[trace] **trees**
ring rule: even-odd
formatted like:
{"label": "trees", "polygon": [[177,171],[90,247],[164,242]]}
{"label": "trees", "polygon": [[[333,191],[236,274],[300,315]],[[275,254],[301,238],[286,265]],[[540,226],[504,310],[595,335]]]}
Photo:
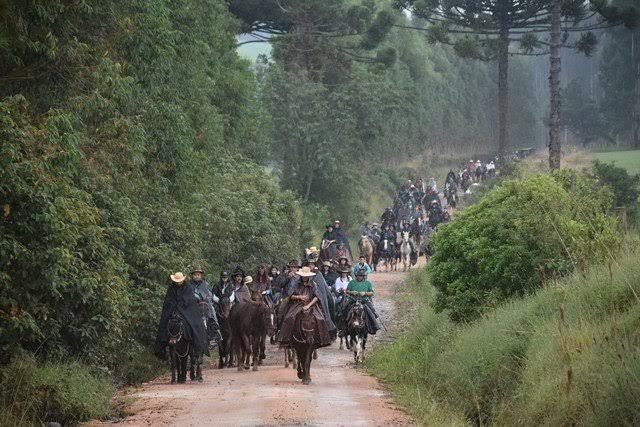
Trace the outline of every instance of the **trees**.
{"label": "trees", "polygon": [[[601,108],[608,130],[612,136],[624,138],[628,138],[636,149],[640,149],[640,29],[636,27],[631,29],[624,27],[617,27],[608,30],[604,36],[605,41],[600,66],[600,84],[602,88]],[[633,6],[635,2],[627,0],[619,0],[614,3],[618,7]]]}
{"label": "trees", "polygon": [[[551,55],[550,78],[550,98],[549,162],[552,169],[559,167],[560,155],[559,127],[560,123],[560,48],[573,48],[589,54],[595,49],[596,39],[592,31],[614,25],[632,25],[638,12],[629,7],[623,9],[612,6],[605,0],[537,0],[525,1],[503,0],[435,0],[431,1],[413,0],[397,0],[399,6],[426,20],[430,25],[423,29],[431,41],[452,44],[457,52],[464,57],[498,60],[500,85],[499,106],[501,125],[499,148],[503,155],[507,146],[507,134],[501,122],[507,120],[508,105],[505,96],[508,89],[508,60],[510,55]],[[550,34],[550,41],[541,40],[540,34]],[[572,33],[580,34],[578,39],[569,38]],[[519,42],[517,48],[511,45]]]}

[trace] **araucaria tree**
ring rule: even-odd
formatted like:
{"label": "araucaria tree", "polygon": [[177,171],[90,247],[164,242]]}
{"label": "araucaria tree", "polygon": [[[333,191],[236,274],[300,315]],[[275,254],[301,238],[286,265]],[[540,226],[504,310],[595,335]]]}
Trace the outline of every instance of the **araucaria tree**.
{"label": "araucaria tree", "polygon": [[[453,45],[457,53],[464,57],[486,60],[497,60],[499,73],[499,150],[501,155],[506,154],[508,147],[508,81],[509,57],[513,55],[551,55],[550,88],[551,92],[550,167],[559,168],[560,149],[559,140],[559,120],[560,96],[559,91],[560,51],[562,47],[577,49],[588,55],[592,53],[596,43],[595,30],[624,23],[630,25],[635,19],[635,12],[630,8],[622,10],[608,5],[608,0],[396,0],[398,6],[427,21],[427,27],[408,27],[426,31],[430,41]],[[579,37],[571,37],[571,33],[578,33]]]}

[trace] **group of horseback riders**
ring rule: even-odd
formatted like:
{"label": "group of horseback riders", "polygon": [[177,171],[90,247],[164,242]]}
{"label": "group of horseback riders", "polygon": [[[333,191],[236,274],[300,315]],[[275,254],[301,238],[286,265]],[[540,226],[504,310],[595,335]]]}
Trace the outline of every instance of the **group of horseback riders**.
{"label": "group of horseback riders", "polygon": [[[211,286],[205,278],[202,266],[194,265],[189,279],[181,272],[170,275],[171,283],[166,293],[156,339],[155,352],[158,357],[170,359],[172,370],[172,382],[186,382],[187,358],[191,366],[191,379],[202,381],[201,367],[202,359],[217,343],[220,360],[219,367],[231,366],[235,362],[239,370],[249,368],[251,354],[255,370],[265,356],[264,342],[267,336],[285,348],[299,347],[300,342],[306,342],[311,350],[329,345],[339,336],[344,338],[350,311],[356,302],[364,306],[366,333],[375,334],[379,327],[376,313],[371,302],[374,290],[367,278],[372,269],[362,258],[352,269],[352,259],[347,240],[338,220],[328,226],[322,244],[322,251],[314,247],[304,250],[303,262],[292,260],[281,269],[261,263],[253,276],[247,274],[239,267],[232,272],[222,271],[218,282]],[[306,353],[298,354],[298,374],[305,384],[311,380],[308,374],[310,361],[305,365]],[[305,331],[314,331],[308,341],[303,338]]]}

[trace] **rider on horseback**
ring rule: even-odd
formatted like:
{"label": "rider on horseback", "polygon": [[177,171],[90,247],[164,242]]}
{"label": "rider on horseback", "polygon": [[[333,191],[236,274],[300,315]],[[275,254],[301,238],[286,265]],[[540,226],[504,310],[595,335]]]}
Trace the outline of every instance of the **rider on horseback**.
{"label": "rider on horseback", "polygon": [[346,302],[344,305],[341,318],[345,319],[351,308],[358,298],[363,303],[367,316],[367,329],[369,334],[375,334],[380,328],[377,319],[378,316],[372,304],[371,299],[375,293],[371,282],[366,279],[364,271],[360,270],[356,275],[356,279],[351,281],[347,287],[345,294],[347,295]]}
{"label": "rider on horseback", "polygon": [[194,293],[198,304],[203,304],[206,308],[204,312],[206,317],[207,332],[209,341],[213,340],[218,341],[220,340],[221,336],[215,308],[213,304],[214,302],[213,293],[209,284],[203,277],[203,271],[200,265],[195,265],[192,269],[192,277],[190,281],[194,288]]}
{"label": "rider on horseback", "polygon": [[286,347],[293,345],[294,338],[293,334],[297,317],[303,311],[311,311],[315,321],[315,328],[316,332],[315,341],[315,347],[322,347],[330,345],[331,341],[329,337],[329,333],[327,323],[323,309],[319,303],[320,297],[316,282],[309,280],[317,275],[308,267],[302,267],[301,271],[298,273],[299,279],[293,287],[284,311],[284,317],[278,338],[280,345]]}
{"label": "rider on horseback", "polygon": [[357,276],[358,272],[362,270],[365,272],[365,276],[368,276],[372,271],[372,269],[366,261],[366,260],[365,256],[361,255],[359,258],[359,262],[355,265],[353,270],[355,275]]}
{"label": "rider on horseback", "polygon": [[163,360],[166,356],[166,349],[169,339],[167,325],[171,316],[176,313],[183,319],[187,326],[185,333],[187,340],[190,340],[194,348],[194,353],[197,355],[205,354],[209,355],[209,349],[207,343],[207,334],[198,305],[195,295],[194,285],[190,282],[185,283],[186,276],[179,272],[170,276],[171,282],[166,293],[160,318],[154,350],[155,355]]}

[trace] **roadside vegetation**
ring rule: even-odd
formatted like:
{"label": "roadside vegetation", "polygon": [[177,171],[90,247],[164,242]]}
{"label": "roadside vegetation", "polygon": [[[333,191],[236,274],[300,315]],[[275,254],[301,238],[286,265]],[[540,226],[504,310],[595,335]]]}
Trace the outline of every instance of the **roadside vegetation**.
{"label": "roadside vegetation", "polygon": [[[614,184],[605,185],[597,179],[597,163],[591,172],[578,175],[573,171],[562,170],[553,175],[540,174],[508,179],[499,184],[440,231],[435,243],[435,250],[455,250],[456,257],[438,254],[427,268],[414,272],[401,289],[403,303],[410,305],[415,319],[406,332],[392,342],[377,347],[367,360],[367,368],[391,388],[398,403],[424,424],[447,424],[450,416],[459,423],[509,425],[633,425],[639,422],[640,376],[640,255],[638,234],[634,231],[624,236],[617,234],[609,206],[616,189]],[[558,197],[562,207],[548,200],[557,210],[543,217],[539,210],[527,205],[527,200],[545,200]],[[490,241],[499,247],[505,242],[512,242],[497,253],[487,253],[482,243]],[[473,220],[489,231],[475,230],[475,241],[466,233]],[[587,200],[594,201],[588,221],[581,225]],[[494,214],[494,226],[485,220],[490,205]],[[561,236],[566,246],[546,241]],[[524,196],[535,188],[542,191],[532,198]],[[590,244],[608,246],[604,252]],[[521,209],[513,205],[515,198],[522,204]],[[515,244],[527,235],[528,243]]]}

